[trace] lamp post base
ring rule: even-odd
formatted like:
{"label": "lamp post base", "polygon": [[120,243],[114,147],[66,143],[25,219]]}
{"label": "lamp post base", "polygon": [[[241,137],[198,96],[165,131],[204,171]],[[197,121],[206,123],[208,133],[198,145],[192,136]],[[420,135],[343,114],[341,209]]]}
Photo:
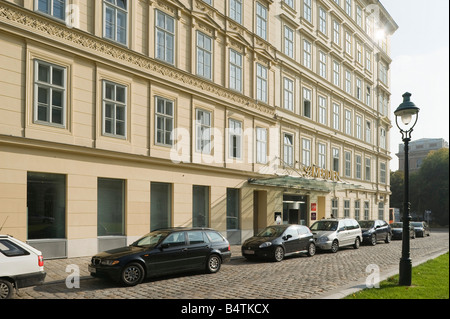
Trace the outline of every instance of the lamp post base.
{"label": "lamp post base", "polygon": [[404,259],[402,258],[400,261],[399,283],[399,285],[404,286],[411,286],[412,276],[412,263],[410,258]]}

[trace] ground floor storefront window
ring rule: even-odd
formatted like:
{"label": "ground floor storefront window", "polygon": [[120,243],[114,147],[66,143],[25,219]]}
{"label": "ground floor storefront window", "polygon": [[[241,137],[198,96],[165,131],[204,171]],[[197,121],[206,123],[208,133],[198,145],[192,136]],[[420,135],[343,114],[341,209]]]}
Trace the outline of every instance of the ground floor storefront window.
{"label": "ground floor storefront window", "polygon": [[151,197],[150,201],[151,207],[150,221],[150,225],[151,231],[156,229],[170,227],[172,218],[172,184],[155,182],[151,182]]}
{"label": "ground floor storefront window", "polygon": [[98,178],[98,196],[97,200],[98,222],[98,236],[121,236],[125,235],[124,219],[125,197],[125,181],[121,180],[102,178]]}
{"label": "ground floor storefront window", "polygon": [[192,218],[192,227],[209,227],[209,219],[210,195],[209,197],[210,190],[210,186],[205,186],[193,185],[193,196],[192,201],[193,199]]}

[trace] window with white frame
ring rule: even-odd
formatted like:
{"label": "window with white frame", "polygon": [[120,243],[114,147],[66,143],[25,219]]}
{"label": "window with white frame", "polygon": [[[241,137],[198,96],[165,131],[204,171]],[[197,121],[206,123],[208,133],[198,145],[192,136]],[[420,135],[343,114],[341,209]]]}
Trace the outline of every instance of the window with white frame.
{"label": "window with white frame", "polygon": [[369,220],[370,212],[369,203],[368,201],[364,201],[364,220]]}
{"label": "window with white frame", "polygon": [[201,76],[210,80],[212,76],[212,40],[210,37],[199,31],[197,31],[197,75]]}
{"label": "window with white frame", "polygon": [[372,71],[371,70],[372,53],[370,51],[366,51],[366,68],[368,71]]}
{"label": "window with white frame", "polygon": [[383,220],[384,220],[384,204],[383,202],[379,202],[378,207],[378,219]]}
{"label": "window with white frame", "polygon": [[356,115],[356,138],[361,139],[362,139],[362,117],[358,115]]}
{"label": "window with white frame", "polygon": [[386,149],[386,129],[382,128],[380,128],[380,147],[384,149]]}
{"label": "window with white frame", "polygon": [[128,14],[128,5],[127,0],[104,0],[104,37],[108,39],[119,43],[127,46],[127,36]]}
{"label": "window with white frame", "polygon": [[337,198],[333,198],[332,200],[331,198],[331,212],[332,216],[330,217],[334,218],[338,218],[339,217],[338,214],[338,200]]}
{"label": "window with white frame", "polygon": [[367,86],[366,89],[366,104],[369,106],[371,106],[372,102],[371,104],[372,97],[371,92],[371,86]]}
{"label": "window with white frame", "polygon": [[292,29],[285,25],[284,28],[284,53],[289,56],[289,57],[294,58],[294,32]]}
{"label": "window with white frame", "polygon": [[325,169],[326,167],[326,145],[321,143],[319,143],[318,146],[318,167]]}
{"label": "window with white frame", "polygon": [[371,143],[371,137],[372,133],[371,126],[371,121],[369,120],[367,120],[365,124],[366,124],[365,127],[365,140],[367,143]]}
{"label": "window with white frame", "polygon": [[230,18],[237,22],[241,24],[242,22],[242,0],[230,0],[230,7],[229,12]]}
{"label": "window with white frame", "polygon": [[195,123],[196,127],[196,151],[205,154],[211,154],[211,145],[212,141],[211,136],[211,112],[200,109],[196,109],[196,119]]}
{"label": "window with white frame", "polygon": [[155,29],[156,37],[155,35],[156,47],[156,58],[167,63],[174,64],[175,40],[175,22],[174,18],[156,9],[156,24]]}
{"label": "window with white frame", "polygon": [[257,127],[256,130],[256,159],[257,163],[266,164],[267,162],[267,129]]}
{"label": "window with white frame", "polygon": [[333,61],[333,84],[339,87],[340,87],[340,65],[337,61]]}
{"label": "window with white frame", "polygon": [[260,3],[258,1],[256,4],[256,34],[260,37],[265,40],[267,40],[267,8]]}
{"label": "window with white frame", "polygon": [[242,90],[242,75],[243,63],[243,59],[241,54],[232,49],[230,49],[229,54],[229,70],[230,74],[229,85],[230,89],[232,89],[241,92]]}
{"label": "window with white frame", "polygon": [[368,15],[367,17],[366,15],[366,32],[368,36],[372,38],[373,36],[373,23],[374,21],[372,15]]}
{"label": "window with white frame", "polygon": [[356,48],[356,58],[358,63],[361,64],[362,64],[362,45],[358,42],[357,41]]}
{"label": "window with white frame", "polygon": [[340,45],[340,24],[335,20],[333,20],[333,42],[338,45]]}
{"label": "window with white frame", "polygon": [[333,128],[336,130],[340,130],[340,105],[336,103],[333,103]]}
{"label": "window with white frame", "polygon": [[311,141],[308,139],[302,138],[302,164],[306,166],[310,166],[311,164]]}
{"label": "window with white frame", "polygon": [[380,72],[379,76],[381,81],[386,85],[388,84],[387,73],[387,68],[385,64],[381,62],[379,64],[380,67],[379,72]]}
{"label": "window with white frame", "polygon": [[318,101],[319,99],[319,106],[318,110],[319,114],[318,119],[319,117],[319,123],[326,125],[327,123],[327,100],[325,97],[319,96]]}
{"label": "window with white frame", "polygon": [[174,128],[174,102],[170,100],[156,96],[155,99],[156,106],[155,111],[155,143],[159,145],[169,146],[173,146],[172,136],[172,132]]}
{"label": "window with white frame", "polygon": [[362,83],[361,79],[357,78],[356,79],[356,97],[358,100],[362,100]]}
{"label": "window with white frame", "polygon": [[311,44],[309,41],[305,40],[304,39],[303,54],[303,62],[304,66],[310,69],[311,67]]}
{"label": "window with white frame", "polygon": [[366,158],[365,161],[365,180],[367,181],[371,181],[371,158]]}
{"label": "window with white frame", "polygon": [[306,117],[311,118],[311,90],[307,89],[308,88],[303,88],[303,115]]}
{"label": "window with white frame", "polygon": [[66,97],[67,81],[66,68],[49,63],[37,60],[35,60],[34,63],[34,123],[47,124],[62,127],[66,127],[67,101]]}
{"label": "window with white frame", "polygon": [[327,55],[321,51],[319,51],[319,75],[322,77],[326,79],[327,77]]}
{"label": "window with white frame", "polygon": [[344,152],[345,162],[345,177],[351,177],[351,152],[347,151]]}
{"label": "window with white frame", "polygon": [[350,216],[350,200],[344,200],[344,218],[349,218]]}
{"label": "window with white frame", "polygon": [[291,167],[294,165],[293,148],[293,136],[292,134],[284,133],[283,136],[284,153],[283,161],[284,159],[284,164]]}
{"label": "window with white frame", "polygon": [[386,184],[386,163],[382,162],[380,164],[380,182],[384,184]]}
{"label": "window with white frame", "polygon": [[284,108],[288,110],[293,111],[294,109],[294,82],[290,79],[286,77],[284,77]]}
{"label": "window with white frame", "polygon": [[352,55],[352,41],[351,34],[349,32],[345,32],[345,51],[348,55]]}
{"label": "window with white frame", "polygon": [[268,92],[267,90],[268,72],[267,68],[257,63],[256,84],[257,101],[267,102],[267,96]]}
{"label": "window with white frame", "polygon": [[66,0],[35,0],[35,10],[42,13],[49,15],[58,19],[65,20],[66,2]]}
{"label": "window with white frame", "polygon": [[362,24],[362,8],[358,5],[356,5],[356,22],[358,26],[362,28],[363,27]]}
{"label": "window with white frame", "polygon": [[345,110],[345,133],[348,135],[352,135],[352,112],[350,110],[346,109]]}
{"label": "window with white frame", "polygon": [[345,89],[346,93],[351,94],[352,94],[352,75],[350,71],[348,70],[346,70],[345,73]]}
{"label": "window with white frame", "polygon": [[321,6],[319,9],[319,31],[326,35],[327,35],[327,14],[326,10],[324,10]]}
{"label": "window with white frame", "polygon": [[352,17],[352,0],[345,0],[345,10],[348,16]]}
{"label": "window with white frame", "polygon": [[336,172],[339,172],[340,170],[340,150],[337,148],[332,148],[332,170]]}
{"label": "window with white frame", "polygon": [[303,15],[304,19],[311,23],[312,23],[312,15],[311,10],[312,12],[311,5],[311,0],[303,0]]}
{"label": "window with white frame", "polygon": [[121,85],[108,81],[103,81],[103,112],[102,116],[103,130],[103,134],[109,136],[124,138],[126,137],[126,133],[127,103],[126,104],[127,96],[127,90],[126,86]]}
{"label": "window with white frame", "polygon": [[357,220],[360,220],[360,202],[361,204],[360,200],[355,200],[354,204],[355,206],[354,211],[355,217],[353,217]]}
{"label": "window with white frame", "polygon": [[285,2],[289,7],[294,8],[294,0],[284,0],[284,4]]}
{"label": "window with white frame", "polygon": [[241,159],[242,157],[242,122],[233,119],[229,119],[229,156],[230,158]]}
{"label": "window with white frame", "polygon": [[362,179],[362,159],[361,155],[356,155],[355,158],[355,164],[356,162],[355,169],[355,175],[357,179]]}

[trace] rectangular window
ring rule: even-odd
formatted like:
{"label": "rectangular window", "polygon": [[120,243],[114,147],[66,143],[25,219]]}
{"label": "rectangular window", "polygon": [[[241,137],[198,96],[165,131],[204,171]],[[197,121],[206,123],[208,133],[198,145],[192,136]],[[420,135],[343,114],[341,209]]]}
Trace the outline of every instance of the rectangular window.
{"label": "rectangular window", "polygon": [[367,143],[371,143],[371,137],[372,133],[371,128],[371,123],[370,121],[366,121],[365,139],[365,140]]}
{"label": "rectangular window", "polygon": [[303,89],[303,115],[306,117],[311,118],[311,90],[304,88]]}
{"label": "rectangular window", "polygon": [[205,111],[197,108],[196,113],[196,151],[205,154],[211,154],[211,112]]}
{"label": "rectangular window", "polygon": [[319,54],[319,72],[320,76],[321,76],[326,79],[327,77],[327,55],[320,51]]}
{"label": "rectangular window", "polygon": [[340,24],[335,20],[333,20],[333,42],[338,45],[340,45]]}
{"label": "rectangular window", "polygon": [[384,128],[380,128],[380,147],[384,149],[386,149],[386,130]]}
{"label": "rectangular window", "polygon": [[199,30],[197,33],[197,75],[204,77],[211,80],[212,74],[212,39],[201,32]]}
{"label": "rectangular window", "polygon": [[311,43],[306,40],[304,40],[303,53],[303,62],[304,66],[310,69],[311,69]]}
{"label": "rectangular window", "polygon": [[236,120],[230,119],[229,120],[229,157],[232,158],[241,159],[242,157],[242,123]]}
{"label": "rectangular window", "polygon": [[151,231],[162,228],[166,228],[172,226],[172,184],[155,182],[151,182],[151,196],[150,229]]}
{"label": "rectangular window", "polygon": [[356,220],[360,220],[360,200],[356,200],[354,204],[355,206],[354,212],[355,214],[355,218]]}
{"label": "rectangular window", "polygon": [[66,237],[66,175],[29,172],[27,174],[27,216],[28,228],[27,240],[40,239],[61,239]]}
{"label": "rectangular window", "polygon": [[357,179],[362,179],[362,157],[360,155],[356,155],[356,161],[355,159],[356,165],[355,170],[356,170],[355,174]]}
{"label": "rectangular window", "polygon": [[371,160],[370,158],[366,158],[365,161],[365,180],[367,181],[371,181]]}
{"label": "rectangular window", "polygon": [[362,46],[359,42],[356,44],[357,54],[357,62],[360,64],[362,64]]}
{"label": "rectangular window", "polygon": [[259,3],[258,1],[256,4],[256,34],[260,37],[265,40],[267,40],[267,8]]}
{"label": "rectangular window", "polygon": [[319,116],[319,123],[326,125],[327,123],[327,101],[325,97],[319,96],[319,110],[318,108]]}
{"label": "rectangular window", "polygon": [[284,77],[284,108],[288,110],[293,111],[294,109],[294,83],[291,79]]}
{"label": "rectangular window", "polygon": [[64,20],[65,20],[66,2],[66,0],[35,0],[35,7],[37,11],[41,12],[59,19]]}
{"label": "rectangular window", "polygon": [[125,181],[116,179],[98,178],[97,203],[97,214],[98,236],[121,236],[125,235]]}
{"label": "rectangular window", "polygon": [[227,222],[227,230],[238,230],[240,226],[240,202],[239,189],[233,188],[227,188],[226,214]]}
{"label": "rectangular window", "polygon": [[306,166],[310,166],[311,164],[311,141],[308,139],[304,139],[303,137],[302,142],[302,164]]}
{"label": "rectangular window", "polygon": [[334,61],[333,62],[333,84],[339,87],[340,87],[340,64],[338,62]]}
{"label": "rectangular window", "polygon": [[345,3],[345,10],[348,16],[352,17],[352,1],[350,0],[346,0]]}
{"label": "rectangular window", "polygon": [[230,0],[230,18],[239,23],[240,25],[242,22],[242,0]]}
{"label": "rectangular window", "polygon": [[335,103],[333,103],[333,128],[336,130],[340,130],[340,105]]}
{"label": "rectangular window", "polygon": [[292,58],[294,58],[294,31],[290,28],[287,26],[285,26],[284,29],[284,53],[288,56]]}
{"label": "rectangular window", "polygon": [[285,133],[284,133],[283,137],[284,151],[284,155],[283,159],[286,166],[290,166],[291,168],[294,164],[293,143],[293,135]]}
{"label": "rectangular window", "polygon": [[384,184],[386,184],[386,163],[380,163],[380,182]]}
{"label": "rectangular window", "polygon": [[364,203],[364,220],[369,220],[370,213],[369,208],[369,203],[370,202],[366,201]]}
{"label": "rectangular window", "polygon": [[170,64],[174,64],[175,40],[175,22],[174,18],[156,9],[156,37],[156,58],[162,61],[166,62]]}
{"label": "rectangular window", "polygon": [[321,168],[325,169],[326,167],[326,148],[325,144],[318,143],[318,166]]}
{"label": "rectangular window", "polygon": [[361,7],[357,5],[356,8],[356,22],[358,26],[362,28],[362,9]]}
{"label": "rectangular window", "polygon": [[362,100],[362,83],[361,79],[357,78],[356,81],[356,97],[358,100]]}
{"label": "rectangular window", "polygon": [[366,69],[369,71],[371,71],[371,53],[370,51],[366,51]]}
{"label": "rectangular window", "polygon": [[356,118],[356,138],[361,139],[362,139],[362,117],[357,115]]}
{"label": "rectangular window", "polygon": [[345,112],[345,133],[348,135],[352,135],[352,115],[351,111],[346,109]]}
{"label": "rectangular window", "polygon": [[257,100],[267,103],[267,96],[268,92],[267,89],[268,73],[267,68],[259,64],[257,64],[257,71],[256,78],[257,76],[256,82],[257,88],[256,86]]}
{"label": "rectangular window", "polygon": [[66,72],[65,68],[44,62],[35,60],[34,67],[34,122],[41,124],[47,124],[61,127],[65,127],[66,123],[66,86],[67,88]]}
{"label": "rectangular window", "polygon": [[344,218],[349,218],[350,216],[350,200],[344,200]]}
{"label": "rectangular window", "polygon": [[312,23],[312,17],[311,0],[303,0],[304,5],[303,8],[303,15],[304,19],[311,23]]}
{"label": "rectangular window", "polygon": [[327,13],[324,9],[320,7],[319,10],[319,31],[326,35],[327,35]]}
{"label": "rectangular window", "polygon": [[193,193],[192,204],[193,202],[192,211],[192,227],[209,227],[210,198],[210,186],[205,186],[193,185]]}
{"label": "rectangular window", "polygon": [[127,0],[104,0],[104,37],[108,39],[119,43],[124,45],[128,44],[127,43],[128,7]]}
{"label": "rectangular window", "polygon": [[383,202],[379,202],[378,205],[378,219],[380,220],[384,220],[384,204]]}
{"label": "rectangular window", "polygon": [[242,55],[234,50],[230,49],[229,53],[230,55],[229,67],[230,77],[229,82],[230,89],[232,89],[241,92],[242,90],[242,74],[243,62]]}
{"label": "rectangular window", "polygon": [[351,34],[349,32],[345,32],[345,51],[348,55],[352,55],[352,41]]}
{"label": "rectangular window", "polygon": [[173,145],[172,137],[172,133],[174,126],[174,102],[160,97],[156,97],[155,119],[156,123],[155,131],[155,143],[160,145],[169,146]]}
{"label": "rectangular window", "polygon": [[284,0],[284,4],[285,2],[289,7],[294,8],[294,0]]}
{"label": "rectangular window", "polygon": [[352,94],[352,76],[350,71],[348,70],[346,70],[345,73],[345,89],[346,93],[351,94]]}
{"label": "rectangular window", "polygon": [[345,176],[347,177],[351,177],[351,152],[346,151],[344,152],[345,160]]}
{"label": "rectangular window", "polygon": [[127,96],[127,87],[107,81],[103,81],[103,114],[102,118],[103,128],[103,134],[106,135],[115,137],[126,138],[126,134],[127,102],[126,104]]}
{"label": "rectangular window", "polygon": [[340,150],[336,148],[333,148],[332,151],[333,161],[333,165],[332,167],[333,171],[338,172],[340,171]]}
{"label": "rectangular window", "polygon": [[336,218],[340,217],[338,215],[338,200],[339,199],[335,198],[331,200],[332,204],[331,211],[331,218]]}
{"label": "rectangular window", "polygon": [[371,104],[371,88],[372,87],[368,86],[366,88],[366,104],[369,106],[371,106],[372,102]]}
{"label": "rectangular window", "polygon": [[267,129],[263,128],[256,128],[256,159],[257,163],[266,164],[267,162]]}

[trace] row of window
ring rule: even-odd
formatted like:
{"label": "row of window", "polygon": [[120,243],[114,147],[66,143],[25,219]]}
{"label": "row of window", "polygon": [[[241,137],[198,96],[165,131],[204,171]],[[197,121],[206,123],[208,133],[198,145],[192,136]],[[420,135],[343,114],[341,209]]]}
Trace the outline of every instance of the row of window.
{"label": "row of window", "polygon": [[[357,220],[365,220],[374,219],[370,214],[370,202],[368,201],[354,200],[353,213],[351,217],[351,200],[347,199],[343,199],[343,212],[340,212],[339,208],[339,199],[334,197],[331,201],[331,213],[334,218],[353,218]],[[378,220],[385,220],[384,214],[385,213],[384,208],[384,202],[378,202]],[[363,204],[363,206],[360,205]]]}

